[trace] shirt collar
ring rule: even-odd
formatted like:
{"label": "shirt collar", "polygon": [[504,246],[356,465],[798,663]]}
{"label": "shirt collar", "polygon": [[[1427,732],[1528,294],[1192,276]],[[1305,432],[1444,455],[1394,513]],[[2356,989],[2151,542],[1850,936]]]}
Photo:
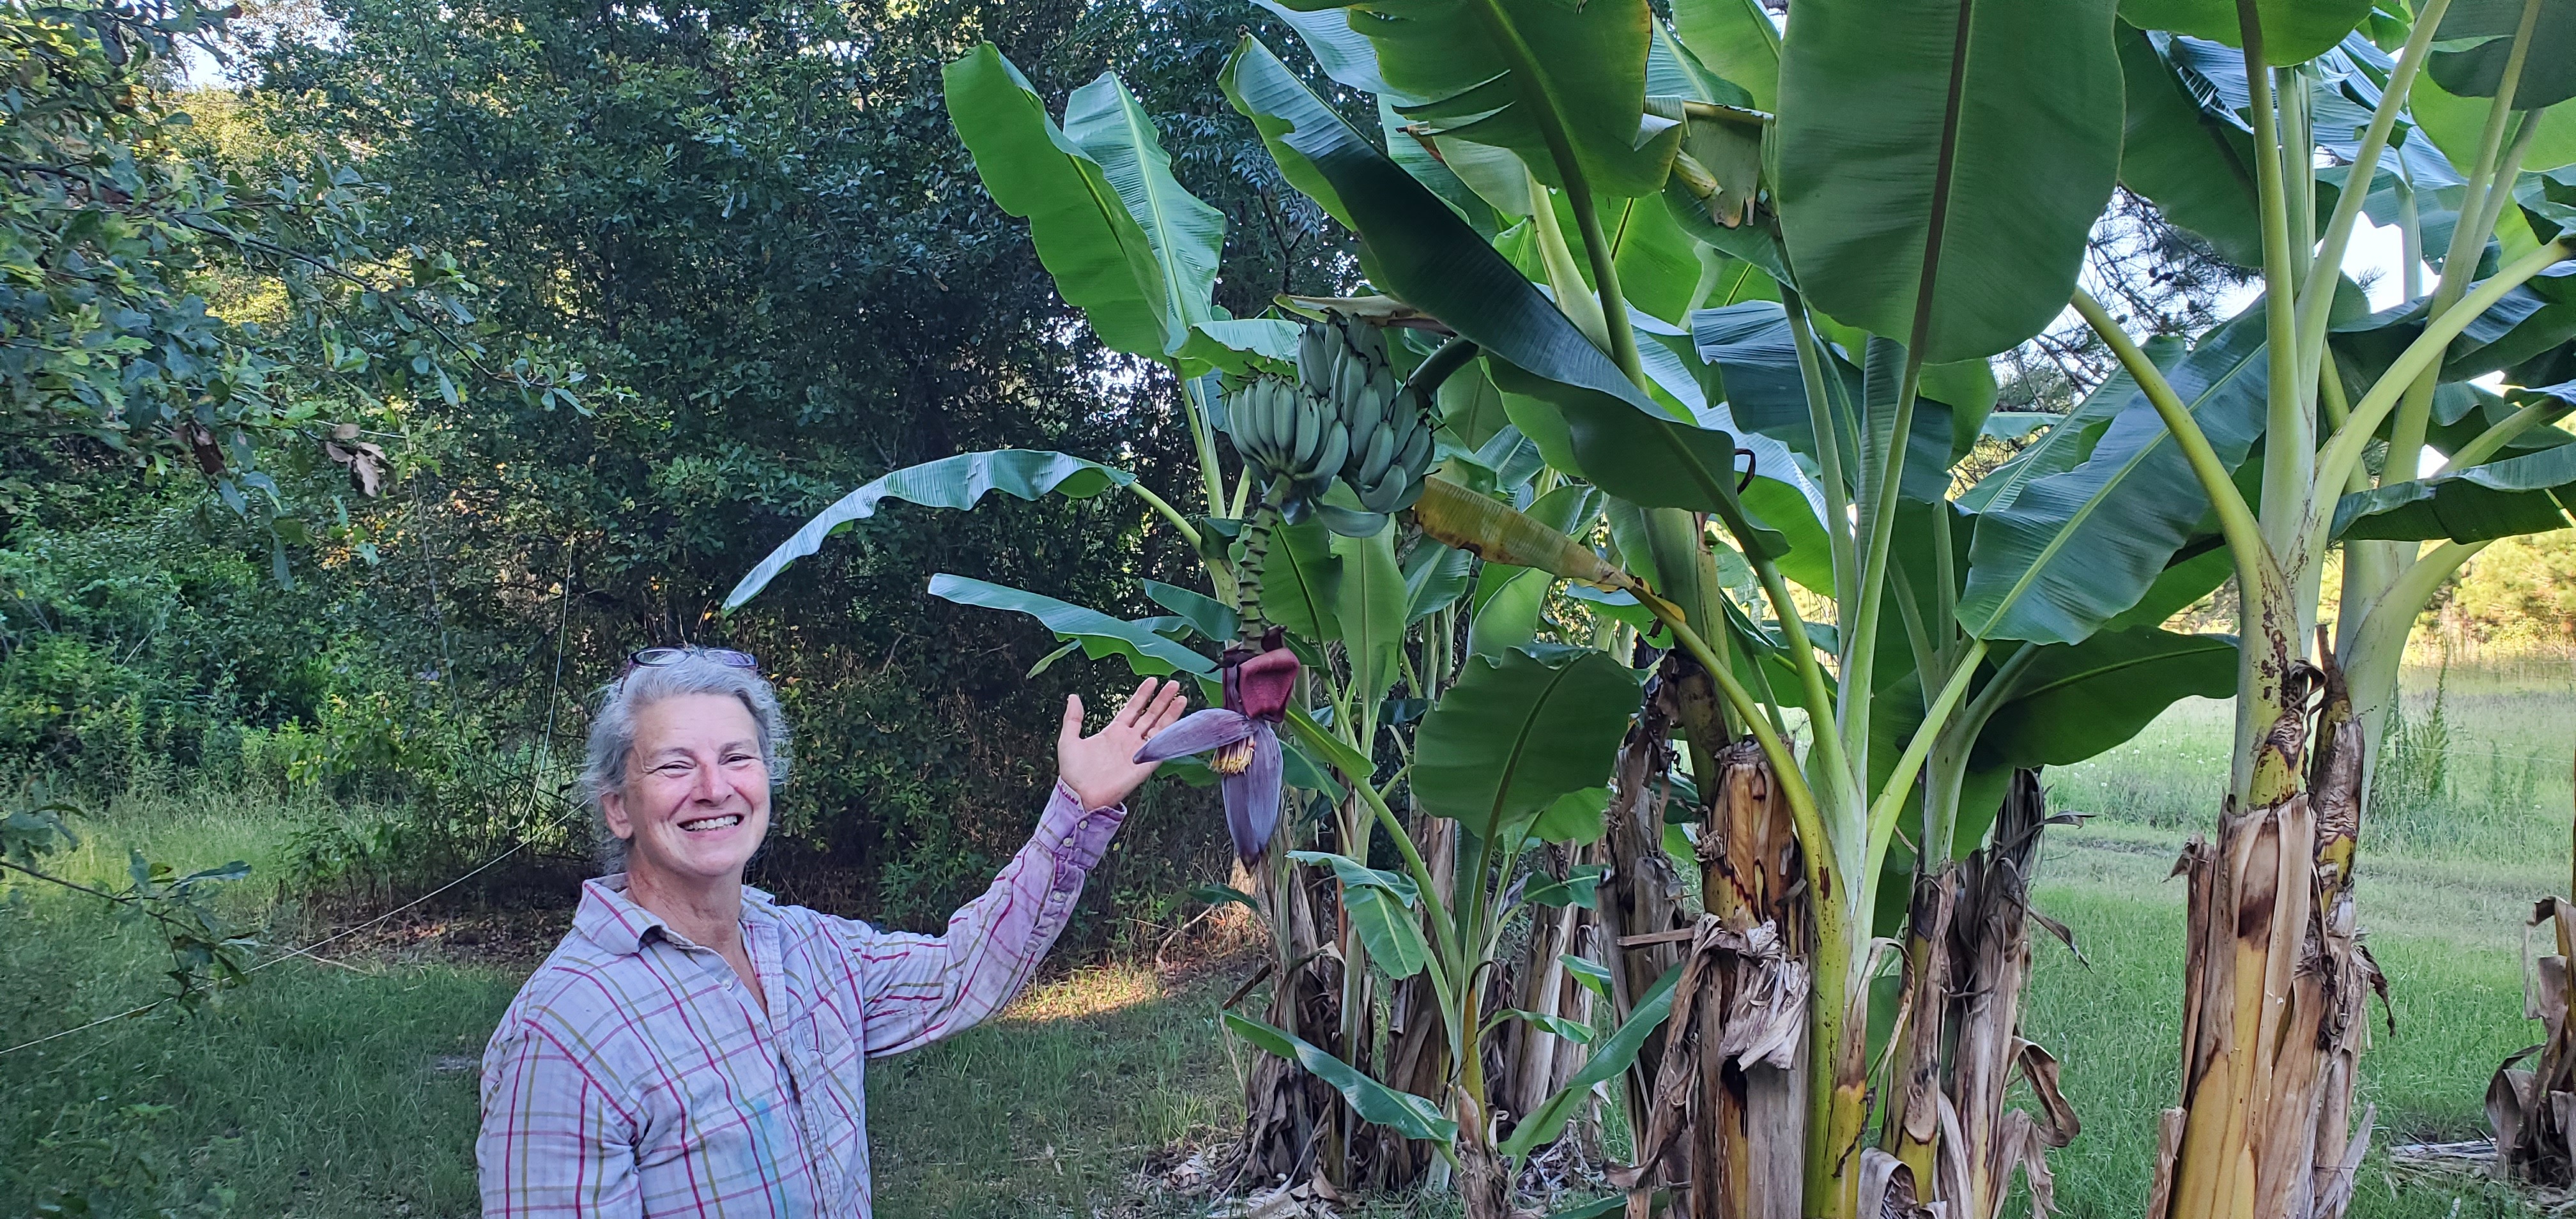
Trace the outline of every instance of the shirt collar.
{"label": "shirt collar", "polygon": [[[585,882],[572,930],[604,949],[618,955],[636,955],[655,933],[676,941],[680,939],[661,918],[642,907],[627,896],[627,875],[621,871]],[[742,888],[745,923],[770,921],[776,917],[772,894],[746,884]]]}

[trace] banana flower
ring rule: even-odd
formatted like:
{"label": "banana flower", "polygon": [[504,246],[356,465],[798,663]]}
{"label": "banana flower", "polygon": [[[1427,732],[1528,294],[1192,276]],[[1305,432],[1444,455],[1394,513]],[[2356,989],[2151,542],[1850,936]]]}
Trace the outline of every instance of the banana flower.
{"label": "banana flower", "polygon": [[1184,755],[1213,752],[1208,766],[1220,776],[1229,832],[1239,857],[1248,863],[1262,856],[1279,823],[1283,778],[1283,752],[1276,730],[1292,695],[1300,667],[1293,653],[1283,646],[1228,659],[1222,670],[1223,705],[1189,714],[1149,740],[1133,757],[1137,763],[1156,762]]}

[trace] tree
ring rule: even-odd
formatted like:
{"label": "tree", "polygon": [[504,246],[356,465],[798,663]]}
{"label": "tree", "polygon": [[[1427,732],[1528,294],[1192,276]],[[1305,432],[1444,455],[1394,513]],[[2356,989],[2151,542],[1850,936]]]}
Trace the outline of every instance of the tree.
{"label": "tree", "polygon": [[[287,581],[286,541],[306,533],[263,464],[263,450],[284,446],[342,466],[364,494],[375,495],[386,472],[379,436],[397,401],[459,396],[459,381],[546,403],[572,404],[580,370],[487,352],[467,301],[473,292],[450,255],[400,240],[381,210],[383,188],[330,158],[278,166],[274,176],[246,177],[207,154],[163,81],[160,65],[185,41],[214,45],[227,13],[179,3],[11,6],[0,20],[12,81],[0,119],[0,380],[9,391],[7,475],[0,477],[0,511],[20,520],[48,506],[47,485],[126,467],[154,479],[201,478],[230,510],[270,533],[278,580]],[[268,304],[227,299],[273,293]]]}

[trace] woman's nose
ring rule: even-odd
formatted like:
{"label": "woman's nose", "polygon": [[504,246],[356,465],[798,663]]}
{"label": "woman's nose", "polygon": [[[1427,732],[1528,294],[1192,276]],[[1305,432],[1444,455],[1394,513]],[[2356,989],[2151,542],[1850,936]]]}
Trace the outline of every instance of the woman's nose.
{"label": "woman's nose", "polygon": [[721,803],[729,791],[729,787],[722,773],[722,767],[698,767],[690,795],[693,801],[704,803]]}

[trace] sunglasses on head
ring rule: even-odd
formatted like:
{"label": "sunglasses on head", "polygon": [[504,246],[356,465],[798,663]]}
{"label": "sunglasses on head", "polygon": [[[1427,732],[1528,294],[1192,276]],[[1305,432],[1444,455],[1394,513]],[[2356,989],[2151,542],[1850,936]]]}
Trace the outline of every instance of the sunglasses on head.
{"label": "sunglasses on head", "polygon": [[633,652],[626,659],[620,678],[641,667],[653,667],[674,664],[689,656],[698,656],[730,667],[757,671],[757,660],[749,653],[731,649],[690,647],[650,647]]}

